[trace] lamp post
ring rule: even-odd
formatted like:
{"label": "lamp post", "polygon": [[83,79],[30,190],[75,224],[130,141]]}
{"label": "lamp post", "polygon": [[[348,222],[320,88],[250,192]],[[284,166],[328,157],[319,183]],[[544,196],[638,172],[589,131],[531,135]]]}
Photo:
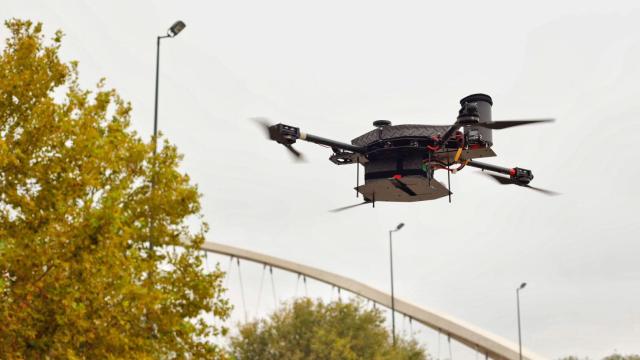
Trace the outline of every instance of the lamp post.
{"label": "lamp post", "polygon": [[516,290],[517,300],[517,310],[518,330],[519,350],[519,359],[522,360],[522,348],[521,331],[520,314],[519,295],[519,291],[525,288],[527,282],[523,282]]}
{"label": "lamp post", "polygon": [[[154,121],[153,136],[153,154],[155,158],[157,151],[157,140],[158,118],[158,103],[159,81],[159,72],[160,50],[160,41],[164,38],[172,38],[179,34],[187,25],[182,21],[178,20],[167,30],[167,35],[157,36],[156,70],[155,87]],[[154,171],[151,181],[151,192],[154,193],[155,183],[155,173]],[[150,236],[153,232],[154,225],[153,218],[153,213],[150,220]],[[150,250],[153,250],[153,242],[150,238],[149,246]]]}
{"label": "lamp post", "polygon": [[154,144],[154,155],[157,147],[156,139],[157,135],[158,121],[158,103],[159,81],[159,72],[160,50],[160,43],[161,39],[166,38],[172,38],[178,35],[187,25],[182,21],[178,20],[169,28],[166,35],[158,36],[157,41],[156,72],[155,87],[155,95],[154,118],[153,138]]}
{"label": "lamp post", "polygon": [[395,229],[389,231],[389,237],[390,259],[390,264],[391,286],[391,300],[392,322],[392,336],[393,346],[396,347],[395,324],[395,306],[394,293],[393,270],[393,264],[392,241],[392,236],[393,232],[398,232],[403,226],[404,228],[404,223],[399,223]]}

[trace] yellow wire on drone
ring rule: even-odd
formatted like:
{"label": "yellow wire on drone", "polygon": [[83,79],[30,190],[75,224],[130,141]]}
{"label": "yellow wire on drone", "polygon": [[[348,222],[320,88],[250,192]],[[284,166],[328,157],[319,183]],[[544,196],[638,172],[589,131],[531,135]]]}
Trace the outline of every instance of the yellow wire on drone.
{"label": "yellow wire on drone", "polygon": [[454,158],[454,162],[457,162],[459,159],[461,155],[462,151],[462,147],[459,147],[457,151]]}

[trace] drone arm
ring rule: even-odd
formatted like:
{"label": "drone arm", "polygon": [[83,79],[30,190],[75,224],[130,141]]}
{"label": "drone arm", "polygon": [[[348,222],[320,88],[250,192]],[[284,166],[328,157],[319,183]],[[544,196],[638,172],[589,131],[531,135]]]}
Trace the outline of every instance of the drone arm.
{"label": "drone arm", "polygon": [[362,147],[356,146],[302,132],[298,127],[282,124],[269,125],[263,118],[258,122],[267,129],[269,138],[287,147],[296,157],[301,157],[300,153],[293,149],[292,145],[299,139],[314,143],[331,147],[333,149],[337,149],[349,151],[362,154],[366,150]]}
{"label": "drone arm", "polygon": [[457,121],[455,124],[454,124],[443,134],[438,143],[439,146],[442,146],[447,143],[447,142],[453,135],[461,126]]}
{"label": "drone arm", "polygon": [[467,164],[467,166],[475,167],[484,170],[492,171],[495,172],[508,175],[510,176],[515,175],[515,169],[507,168],[494,165],[470,160]]}
{"label": "drone arm", "polygon": [[519,185],[526,186],[534,177],[532,171],[530,170],[517,167],[511,168],[506,168],[490,164],[474,161],[469,161],[466,166],[470,166],[503,174],[508,175],[512,181]]}
{"label": "drone arm", "polygon": [[364,149],[360,147],[328,139],[310,134],[305,133],[300,131],[299,139],[318,144],[323,145],[330,146],[330,147],[349,151],[357,153],[362,153]]}

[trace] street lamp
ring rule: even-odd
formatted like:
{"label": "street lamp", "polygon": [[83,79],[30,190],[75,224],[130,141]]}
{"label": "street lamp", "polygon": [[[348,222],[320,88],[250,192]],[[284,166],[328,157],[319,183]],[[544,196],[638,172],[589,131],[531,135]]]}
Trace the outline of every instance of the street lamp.
{"label": "street lamp", "polygon": [[187,25],[182,21],[178,20],[167,30],[167,35],[157,36],[157,46],[156,69],[155,94],[154,121],[153,137],[154,141],[154,154],[155,154],[157,145],[156,144],[157,131],[158,123],[157,119],[158,115],[158,102],[159,80],[159,71],[160,49],[160,40],[164,38],[171,38],[177,36]]}
{"label": "street lamp", "polygon": [[525,288],[527,284],[525,283],[527,282],[523,282],[516,290],[517,300],[517,310],[518,330],[519,350],[519,359],[522,360],[522,348],[521,331],[520,314],[519,295],[519,291]]}
{"label": "street lamp", "polygon": [[174,37],[183,30],[186,26],[186,24],[182,21],[178,20],[169,28],[168,33],[170,36]]}
{"label": "street lamp", "polygon": [[[182,21],[178,20],[167,30],[167,35],[157,36],[156,70],[155,87],[154,121],[153,136],[153,154],[155,157],[157,150],[157,139],[158,117],[158,102],[159,80],[159,71],[160,49],[160,40],[164,38],[171,38],[177,36],[187,25]],[[154,193],[155,181],[155,172],[153,173],[151,184],[152,193]],[[153,217],[151,215],[150,226],[150,234],[152,234],[154,226]],[[150,240],[149,246],[152,251],[153,249],[153,242]]]}
{"label": "street lamp", "polygon": [[392,336],[393,346],[395,347],[396,343],[395,328],[395,303],[394,296],[393,273],[393,266],[392,243],[392,233],[398,231],[404,227],[404,223],[399,223],[395,229],[389,231],[389,237],[390,259],[390,263],[391,285],[391,299],[392,321]]}

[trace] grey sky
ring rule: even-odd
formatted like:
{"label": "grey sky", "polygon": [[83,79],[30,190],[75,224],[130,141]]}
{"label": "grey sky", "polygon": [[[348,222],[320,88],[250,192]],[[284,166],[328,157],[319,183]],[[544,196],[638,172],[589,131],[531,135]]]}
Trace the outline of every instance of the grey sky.
{"label": "grey sky", "polygon": [[[385,290],[388,286],[387,231],[401,221],[407,223],[395,241],[397,295],[416,304],[446,312],[515,341],[515,289],[523,280],[529,283],[522,296],[525,347],[552,358],[570,354],[597,358],[615,351],[640,353],[640,246],[638,242],[640,199],[635,144],[639,140],[640,8],[639,1],[457,1],[453,2],[399,1],[226,1],[158,2],[136,1],[11,1],[3,1],[2,18],[17,17],[43,21],[48,34],[59,28],[67,34],[62,51],[65,58],[79,60],[82,80],[88,88],[103,76],[134,106],[133,126],[146,138],[152,131],[155,38],[178,18],[188,25],[178,38],[162,40],[160,128],[185,155],[184,168],[199,185],[206,219],[212,226],[209,239],[289,259],[336,272]],[[459,99],[474,92],[488,93],[494,98],[493,119],[556,117],[557,123],[494,132],[495,164],[533,169],[536,185],[565,193],[555,199],[519,188],[499,187],[470,168],[452,176],[453,204],[443,200],[410,204],[381,204],[332,215],[326,210],[354,203],[355,168],[335,166],[327,160],[330,150],[306,143],[296,144],[310,162],[294,165],[281,146],[267,142],[247,118],[260,115],[297,126],[313,134],[347,141],[371,129],[373,119],[389,119],[396,123],[450,124],[456,117]],[[276,285],[284,292],[293,292],[293,278]],[[256,294],[259,280],[247,282],[247,292]],[[260,267],[248,271],[259,279]],[[437,344],[425,339],[433,352]]]}

